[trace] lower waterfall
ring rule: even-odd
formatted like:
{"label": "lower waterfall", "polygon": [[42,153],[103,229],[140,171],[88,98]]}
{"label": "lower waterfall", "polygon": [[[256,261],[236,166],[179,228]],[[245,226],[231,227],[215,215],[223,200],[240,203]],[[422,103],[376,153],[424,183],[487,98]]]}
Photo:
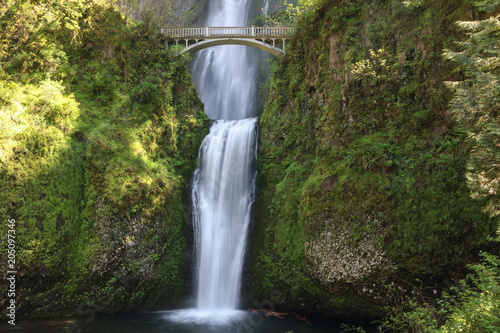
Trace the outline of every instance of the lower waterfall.
{"label": "lower waterfall", "polygon": [[211,128],[200,149],[198,166],[194,178],[192,195],[194,214],[195,246],[197,261],[197,310],[237,309],[241,283],[241,275],[247,230],[250,219],[250,209],[254,194],[256,172],[255,169],[257,118],[250,118],[236,121],[218,120]]}

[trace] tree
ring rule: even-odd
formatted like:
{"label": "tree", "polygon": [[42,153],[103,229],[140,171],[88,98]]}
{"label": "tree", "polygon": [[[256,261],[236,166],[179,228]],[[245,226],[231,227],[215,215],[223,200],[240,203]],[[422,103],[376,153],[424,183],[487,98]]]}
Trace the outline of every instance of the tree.
{"label": "tree", "polygon": [[478,8],[493,15],[487,19],[476,21],[461,21],[457,23],[466,33],[466,39],[457,43],[462,51],[454,52],[449,50],[445,51],[445,57],[454,61],[460,65],[460,70],[465,77],[463,81],[449,82],[449,86],[455,90],[455,97],[451,102],[451,106],[454,116],[467,131],[473,146],[468,165],[468,181],[473,197],[485,201],[485,211],[492,216],[500,216],[500,203],[499,199],[500,183],[500,17],[499,13],[500,1],[496,0],[487,0],[477,2]]}
{"label": "tree", "polygon": [[305,14],[312,11],[320,8],[323,3],[323,0],[298,0],[297,5],[294,5],[285,0],[283,4],[285,9],[271,13],[266,15],[262,15],[258,17],[254,20],[254,24],[258,25],[279,26],[289,26],[294,24]]}

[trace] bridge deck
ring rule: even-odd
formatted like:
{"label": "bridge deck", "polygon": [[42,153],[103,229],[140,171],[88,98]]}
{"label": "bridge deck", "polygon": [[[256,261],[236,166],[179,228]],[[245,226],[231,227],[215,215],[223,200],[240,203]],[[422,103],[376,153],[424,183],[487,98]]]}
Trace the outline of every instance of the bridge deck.
{"label": "bridge deck", "polygon": [[294,28],[288,27],[261,27],[251,26],[249,27],[213,27],[191,28],[179,28],[165,29],[164,33],[168,36],[176,39],[197,38],[228,38],[232,37],[243,38],[278,38],[282,39],[291,37]]}

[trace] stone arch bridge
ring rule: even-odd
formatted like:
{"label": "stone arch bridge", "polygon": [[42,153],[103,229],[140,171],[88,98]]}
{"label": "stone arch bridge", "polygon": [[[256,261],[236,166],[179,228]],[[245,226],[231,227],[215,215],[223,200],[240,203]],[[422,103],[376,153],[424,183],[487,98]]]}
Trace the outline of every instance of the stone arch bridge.
{"label": "stone arch bridge", "polygon": [[265,51],[275,56],[280,57],[284,55],[286,50],[286,40],[290,38],[293,32],[293,28],[289,27],[261,27],[252,26],[248,27],[212,27],[190,28],[182,28],[162,29],[162,32],[172,39],[169,44],[183,45],[187,46],[179,53],[184,53],[188,52],[192,54],[200,50],[210,47],[220,45],[244,45],[254,47]]}

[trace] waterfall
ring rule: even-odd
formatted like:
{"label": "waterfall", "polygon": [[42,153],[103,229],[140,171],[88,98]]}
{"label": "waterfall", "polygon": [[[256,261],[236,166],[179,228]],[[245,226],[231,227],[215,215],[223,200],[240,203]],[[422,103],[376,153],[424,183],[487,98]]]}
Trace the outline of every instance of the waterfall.
{"label": "waterfall", "polygon": [[[213,121],[210,131],[200,147],[197,169],[194,174],[192,192],[196,263],[196,309],[176,313],[174,319],[185,321],[207,319],[213,322],[227,322],[227,317],[233,318],[240,315],[242,311],[238,311],[244,253],[250,216],[250,210],[254,195],[256,172],[255,168],[257,127],[256,108],[256,71],[258,61],[251,62],[251,52],[247,46],[216,46],[202,51],[195,58],[191,71],[207,114]],[[210,0],[206,26],[247,26],[251,0]]]}
{"label": "waterfall", "polygon": [[[254,196],[257,119],[253,118],[255,111],[256,90],[254,67],[251,63],[248,47],[240,46],[223,46],[207,50],[199,55],[194,68],[195,77],[206,112],[209,117],[216,120],[212,126],[200,149],[198,166],[194,176],[192,197],[193,201],[197,279],[197,309],[201,311],[226,310],[234,310],[238,307],[244,254],[251,204]],[[243,26],[247,24],[250,0],[216,0],[210,2],[207,21],[207,26]]]}
{"label": "waterfall", "polygon": [[[205,111],[210,119],[243,119],[255,116],[256,98],[256,86],[255,81],[257,65],[250,59],[251,51],[249,47],[234,45],[228,46],[218,46],[200,51],[195,60],[192,71],[201,99],[205,105]],[[206,26],[244,26],[249,24],[248,15],[251,0],[210,0]]]}
{"label": "waterfall", "polygon": [[247,231],[250,218],[250,207],[252,203],[255,179],[254,169],[256,132],[256,118],[252,118],[236,121],[221,120],[215,123],[202,145],[199,156],[199,166],[195,173],[193,188],[194,224],[195,231],[198,274],[197,307],[201,311],[219,309],[228,310],[237,308],[240,290],[243,259]]}

